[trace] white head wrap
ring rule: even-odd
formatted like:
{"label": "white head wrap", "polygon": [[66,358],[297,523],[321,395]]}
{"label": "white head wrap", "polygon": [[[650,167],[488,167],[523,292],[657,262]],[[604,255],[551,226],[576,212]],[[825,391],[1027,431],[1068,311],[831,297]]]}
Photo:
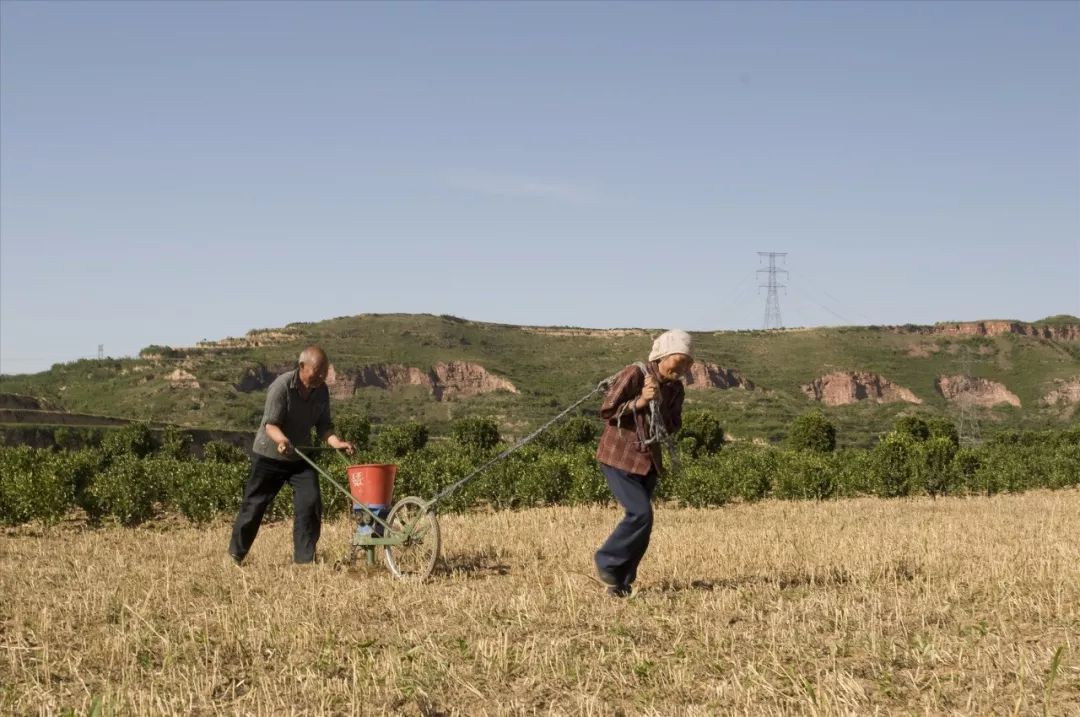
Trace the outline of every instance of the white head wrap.
{"label": "white head wrap", "polygon": [[656,361],[672,354],[684,354],[692,357],[692,338],[686,331],[676,329],[665,332],[655,339],[649,357],[649,361]]}

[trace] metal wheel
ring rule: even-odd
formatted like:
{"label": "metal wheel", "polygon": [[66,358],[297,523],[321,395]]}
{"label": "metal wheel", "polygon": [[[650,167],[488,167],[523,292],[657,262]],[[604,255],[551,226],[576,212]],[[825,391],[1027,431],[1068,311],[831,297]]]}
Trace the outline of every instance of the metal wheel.
{"label": "metal wheel", "polygon": [[387,519],[389,530],[385,537],[406,536],[402,545],[384,545],[385,558],[388,568],[396,577],[421,582],[430,576],[438,560],[441,544],[441,536],[436,514],[428,508],[427,502],[417,497],[406,497],[394,505]]}

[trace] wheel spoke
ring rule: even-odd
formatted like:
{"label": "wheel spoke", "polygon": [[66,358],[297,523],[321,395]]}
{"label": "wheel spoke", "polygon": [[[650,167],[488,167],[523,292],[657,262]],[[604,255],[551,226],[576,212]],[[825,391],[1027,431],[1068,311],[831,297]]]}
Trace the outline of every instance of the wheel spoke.
{"label": "wheel spoke", "polygon": [[393,574],[400,578],[420,581],[426,579],[432,571],[438,559],[440,546],[440,534],[437,518],[434,512],[427,510],[427,504],[418,498],[410,497],[404,499],[394,506],[387,520],[392,537],[404,539],[402,544],[384,546],[384,553],[387,564]]}

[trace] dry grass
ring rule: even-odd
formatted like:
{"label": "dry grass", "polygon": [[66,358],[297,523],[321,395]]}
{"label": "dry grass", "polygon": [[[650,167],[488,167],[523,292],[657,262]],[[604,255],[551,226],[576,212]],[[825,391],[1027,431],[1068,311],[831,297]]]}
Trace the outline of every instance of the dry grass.
{"label": "dry grass", "polygon": [[[892,501],[865,499],[820,504],[775,502],[713,510],[661,509],[637,595],[628,601],[611,600],[587,576],[591,552],[617,519],[615,508],[567,508],[443,517],[445,570],[425,586],[395,582],[384,568],[337,573],[329,563],[305,568],[290,566],[290,524],[267,526],[244,569],[222,560],[229,526],[86,530],[69,528],[11,531],[0,542],[0,713],[33,714],[88,709],[96,698],[119,714],[756,714],[1080,714],[1080,491],[1062,491],[979,499]],[[322,545],[331,558],[341,553],[351,527],[340,521],[327,527]],[[1051,680],[1051,662],[1061,647],[1059,665]]]}

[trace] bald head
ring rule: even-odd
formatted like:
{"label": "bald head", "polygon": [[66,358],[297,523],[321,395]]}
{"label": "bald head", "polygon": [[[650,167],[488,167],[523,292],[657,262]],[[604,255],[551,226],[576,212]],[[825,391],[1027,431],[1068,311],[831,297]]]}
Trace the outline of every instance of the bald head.
{"label": "bald head", "polygon": [[298,374],[300,380],[307,389],[319,388],[325,383],[329,369],[329,365],[326,353],[320,347],[312,345],[305,348],[301,353],[298,360],[299,365]]}
{"label": "bald head", "polygon": [[310,345],[302,350],[298,359],[298,363],[303,366],[308,366],[315,367],[327,364],[327,356],[325,352],[321,347],[314,345]]}

